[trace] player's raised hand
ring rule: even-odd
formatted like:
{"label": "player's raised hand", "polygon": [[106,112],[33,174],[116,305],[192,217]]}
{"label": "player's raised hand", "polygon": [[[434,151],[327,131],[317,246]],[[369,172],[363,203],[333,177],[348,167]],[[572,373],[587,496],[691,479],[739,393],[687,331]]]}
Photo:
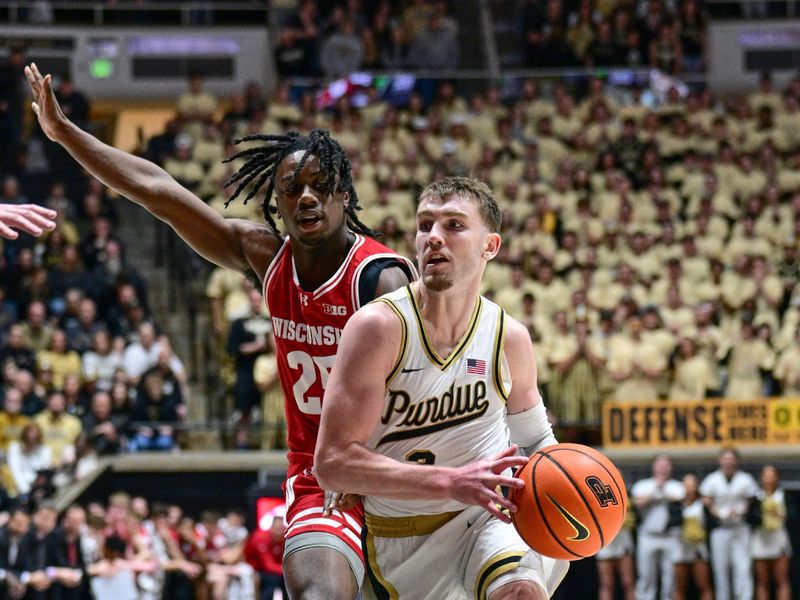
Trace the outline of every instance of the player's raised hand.
{"label": "player's raised hand", "polygon": [[486,459],[455,469],[451,482],[451,494],[454,499],[466,503],[481,506],[503,522],[510,523],[510,518],[502,512],[500,508],[505,508],[515,513],[518,508],[499,491],[498,487],[517,488],[523,487],[524,483],[520,478],[502,474],[509,468],[520,467],[528,463],[528,458],[517,454],[519,449],[515,445]]}
{"label": "player's raised hand", "polygon": [[34,62],[25,67],[24,71],[33,95],[32,107],[45,134],[50,140],[57,141],[58,131],[60,127],[68,121],[56,99],[52,89],[51,75],[42,76]]}
{"label": "player's raised hand", "polygon": [[0,204],[0,236],[12,240],[17,238],[19,234],[15,229],[23,231],[38,237],[46,230],[51,232],[56,226],[55,219],[57,215],[55,211],[44,207],[32,204],[15,205],[11,204]]}

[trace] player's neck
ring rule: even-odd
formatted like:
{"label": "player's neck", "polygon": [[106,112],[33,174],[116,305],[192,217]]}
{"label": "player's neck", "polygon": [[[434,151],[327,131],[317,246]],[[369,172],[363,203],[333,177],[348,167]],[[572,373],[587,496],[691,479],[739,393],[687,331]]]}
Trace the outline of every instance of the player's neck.
{"label": "player's neck", "polygon": [[356,235],[345,228],[341,233],[336,233],[319,245],[311,246],[306,246],[298,242],[292,242],[292,256],[299,281],[302,288],[307,291],[312,291],[318,288],[332,277],[343,263],[356,239]]}
{"label": "player's neck", "polygon": [[434,345],[446,346],[457,343],[463,336],[469,326],[478,298],[478,285],[458,288],[454,287],[443,291],[432,291],[419,281],[412,288],[428,336],[433,341]]}

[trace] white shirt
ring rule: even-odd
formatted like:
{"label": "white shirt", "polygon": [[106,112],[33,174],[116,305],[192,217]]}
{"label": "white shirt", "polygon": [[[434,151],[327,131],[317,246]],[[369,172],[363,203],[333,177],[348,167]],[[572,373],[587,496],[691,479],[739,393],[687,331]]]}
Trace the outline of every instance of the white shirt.
{"label": "white shirt", "polygon": [[758,484],[750,474],[737,470],[729,481],[721,470],[716,470],[707,476],[702,482],[699,489],[701,495],[712,498],[715,510],[720,520],[722,525],[734,526],[744,523],[744,517],[747,511],[749,500],[758,494]]}
{"label": "white shirt", "polygon": [[659,486],[654,478],[647,478],[634,483],[631,493],[634,500],[649,497],[654,498],[651,502],[639,509],[641,518],[639,530],[650,533],[665,533],[669,518],[669,511],[668,506],[670,502],[682,500],[685,496],[685,490],[683,484],[677,480],[669,479]]}

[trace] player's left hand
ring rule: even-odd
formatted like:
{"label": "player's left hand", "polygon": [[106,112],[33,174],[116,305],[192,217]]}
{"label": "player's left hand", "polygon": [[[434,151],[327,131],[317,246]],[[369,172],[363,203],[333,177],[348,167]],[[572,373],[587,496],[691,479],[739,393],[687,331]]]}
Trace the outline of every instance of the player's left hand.
{"label": "player's left hand", "polygon": [[361,495],[336,492],[325,491],[324,496],[324,501],[323,516],[328,517],[333,510],[346,511],[351,509],[358,505],[362,498]]}
{"label": "player's left hand", "polygon": [[0,236],[12,240],[18,237],[17,229],[38,237],[45,231],[52,231],[56,226],[55,220],[56,212],[47,208],[33,204],[14,205],[10,204],[0,204]]}

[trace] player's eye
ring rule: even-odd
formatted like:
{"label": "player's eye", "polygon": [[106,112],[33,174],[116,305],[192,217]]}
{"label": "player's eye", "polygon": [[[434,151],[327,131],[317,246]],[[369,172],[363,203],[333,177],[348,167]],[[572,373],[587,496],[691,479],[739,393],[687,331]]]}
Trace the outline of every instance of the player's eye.
{"label": "player's eye", "polygon": [[421,231],[429,231],[431,227],[429,222],[419,222],[418,225],[418,229]]}

